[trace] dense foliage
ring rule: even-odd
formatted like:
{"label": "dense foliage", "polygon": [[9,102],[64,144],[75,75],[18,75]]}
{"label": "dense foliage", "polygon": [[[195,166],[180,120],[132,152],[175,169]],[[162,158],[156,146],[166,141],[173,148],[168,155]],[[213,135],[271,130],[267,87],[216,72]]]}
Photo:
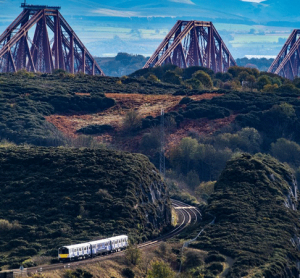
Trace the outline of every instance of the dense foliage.
{"label": "dense foliage", "polygon": [[0,149],[0,173],[1,177],[0,190],[0,266],[7,265],[11,267],[17,267],[26,260],[29,265],[31,256],[38,255],[56,256],[58,247],[65,245],[123,233],[128,234],[131,240],[144,240],[156,234],[170,223],[170,203],[166,188],[156,170],[146,157],[142,155],[101,150],[54,148],[32,148],[10,147]]}
{"label": "dense foliage", "polygon": [[[290,171],[285,165],[268,156],[259,155],[251,156],[246,154],[240,157],[229,161],[216,184],[214,193],[209,200],[209,205],[207,210],[209,218],[216,217],[214,225],[208,226],[200,237],[198,242],[192,246],[210,251],[214,250],[234,259],[234,263],[226,277],[295,277],[299,275],[297,264],[300,258],[297,248],[300,230],[296,183]],[[207,272],[211,272],[208,266]]]}

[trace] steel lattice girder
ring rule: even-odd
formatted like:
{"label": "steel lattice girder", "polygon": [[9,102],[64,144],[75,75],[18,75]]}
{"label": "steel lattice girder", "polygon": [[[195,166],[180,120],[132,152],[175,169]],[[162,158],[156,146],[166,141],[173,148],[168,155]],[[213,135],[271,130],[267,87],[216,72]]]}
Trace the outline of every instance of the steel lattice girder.
{"label": "steel lattice girder", "polygon": [[236,63],[225,44],[212,23],[211,22],[197,21],[179,21],[174,26],[147,62],[143,68],[155,67],[170,63],[182,68],[186,68],[192,66],[201,66],[209,68],[217,72],[226,72],[230,66],[236,66]]}
{"label": "steel lattice girder", "polygon": [[281,76],[292,80],[295,78],[300,76],[300,72],[299,68],[300,64],[300,29],[294,29],[276,58],[273,62],[268,70],[268,72],[277,74]]}
{"label": "steel lattice girder", "polygon": [[[33,72],[51,73],[55,69],[62,69],[70,73],[77,73],[81,72],[92,75],[105,75],[93,57],[85,47],[76,34],[60,13],[57,7],[36,6],[26,5],[21,13],[0,36],[0,72],[15,72],[22,69]],[[33,29],[33,39],[30,38],[29,33]],[[54,36],[50,39],[51,34]]]}

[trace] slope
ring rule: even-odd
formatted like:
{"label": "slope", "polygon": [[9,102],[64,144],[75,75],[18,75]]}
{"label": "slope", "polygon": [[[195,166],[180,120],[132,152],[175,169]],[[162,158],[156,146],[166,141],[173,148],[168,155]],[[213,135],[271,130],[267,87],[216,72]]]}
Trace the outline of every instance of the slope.
{"label": "slope", "polygon": [[131,240],[143,240],[156,234],[170,223],[170,203],[168,193],[165,186],[156,170],[146,157],[142,155],[103,150],[52,148],[31,148],[12,147],[8,148],[0,148],[0,173],[1,177],[0,194],[0,267],[8,264],[12,267],[19,266],[21,262],[37,254],[41,255],[56,256],[58,246],[124,233],[129,234]]}
{"label": "slope", "polygon": [[[219,252],[234,259],[233,265],[226,277],[298,277],[299,273],[298,263],[300,259],[299,252],[299,241],[300,227],[297,194],[297,187],[295,180],[287,166],[268,156],[258,154],[254,156],[244,155],[228,162],[215,186],[215,191],[209,202],[207,213],[216,217],[215,224],[207,228],[194,247]],[[222,267],[212,259],[210,264],[206,266],[207,277],[212,277],[221,272]]]}

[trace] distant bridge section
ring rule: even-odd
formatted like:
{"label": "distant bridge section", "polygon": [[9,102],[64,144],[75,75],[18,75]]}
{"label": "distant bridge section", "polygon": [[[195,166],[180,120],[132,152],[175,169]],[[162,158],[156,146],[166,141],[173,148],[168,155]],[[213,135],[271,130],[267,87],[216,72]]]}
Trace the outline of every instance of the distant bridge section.
{"label": "distant bridge section", "polygon": [[300,66],[300,29],[294,29],[276,58],[268,70],[269,73],[274,73],[286,78],[293,80],[295,78],[300,76],[300,70],[299,72]]}
{"label": "distant bridge section", "polygon": [[230,66],[237,66],[236,62],[212,23],[213,22],[197,21],[183,21],[179,20],[174,26],[147,62],[143,68],[161,66],[165,64],[173,64],[181,68],[186,68],[192,66],[201,66],[209,68],[216,72],[226,72]]}
{"label": "distant bridge section", "polygon": [[0,72],[15,72],[24,69],[31,72],[51,73],[56,69],[61,69],[71,73],[78,73],[80,72],[91,75],[104,75],[102,70],[76,34],[60,13],[60,7],[52,7],[44,5],[29,5],[23,2],[20,7],[24,10],[7,28],[0,37]]}

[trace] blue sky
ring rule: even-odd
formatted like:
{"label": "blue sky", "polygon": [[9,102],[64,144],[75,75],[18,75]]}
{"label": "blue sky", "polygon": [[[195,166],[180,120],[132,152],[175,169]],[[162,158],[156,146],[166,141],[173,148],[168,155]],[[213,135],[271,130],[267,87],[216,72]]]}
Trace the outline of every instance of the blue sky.
{"label": "blue sky", "polygon": [[[235,58],[243,57],[247,55],[277,55],[289,35],[294,28],[300,28],[300,0],[290,0],[205,0],[131,0],[127,1],[117,0],[104,1],[88,0],[67,0],[63,1],[49,0],[42,2],[38,0],[26,0],[30,4],[37,4],[58,5],[62,7],[61,12],[93,55],[98,56],[110,56],[120,52],[127,52],[133,54],[151,55],[177,20],[199,20],[212,21]],[[21,11],[19,7],[21,1],[11,0],[0,0],[0,34]]]}

